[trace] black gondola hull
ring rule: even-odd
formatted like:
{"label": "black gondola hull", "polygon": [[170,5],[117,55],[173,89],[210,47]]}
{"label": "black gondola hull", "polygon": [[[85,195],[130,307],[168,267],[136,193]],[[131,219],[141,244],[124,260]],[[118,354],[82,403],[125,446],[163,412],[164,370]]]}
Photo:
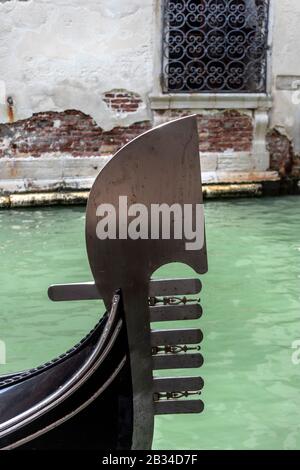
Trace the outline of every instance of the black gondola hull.
{"label": "black gondola hull", "polygon": [[69,353],[50,364],[27,373],[8,377],[9,385],[2,384],[0,391],[1,402],[0,449],[82,449],[101,450],[110,449],[130,449],[132,438],[132,397],[131,374],[128,353],[127,334],[120,300],[115,311],[103,319],[89,336]]}

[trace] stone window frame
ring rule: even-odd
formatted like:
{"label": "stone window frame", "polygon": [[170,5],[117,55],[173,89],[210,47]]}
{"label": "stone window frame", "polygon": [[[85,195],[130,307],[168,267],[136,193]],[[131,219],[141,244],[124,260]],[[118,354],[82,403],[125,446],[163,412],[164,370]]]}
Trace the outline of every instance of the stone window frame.
{"label": "stone window frame", "polygon": [[[200,104],[202,109],[218,108],[227,109],[237,108],[238,109],[249,109],[259,107],[271,107],[272,63],[272,42],[273,30],[274,0],[270,0],[268,41],[267,60],[267,70],[266,74],[267,78],[267,89],[265,93],[206,93],[187,93],[189,92],[177,93],[163,92],[162,81],[162,58],[163,36],[163,6],[164,0],[155,0],[154,27],[154,83],[153,90],[150,96],[151,105],[155,108],[160,109],[198,109]],[[163,106],[160,108],[156,107]]]}
{"label": "stone window frame", "polygon": [[244,109],[253,109],[259,107],[271,107],[272,67],[272,44],[273,28],[274,0],[270,0],[268,44],[267,55],[267,64],[266,81],[267,89],[265,93],[206,93],[188,93],[190,92],[176,93],[164,92],[162,85],[162,67],[163,27],[163,8],[164,0],[155,0],[154,27],[154,81],[153,90],[150,96],[151,106],[155,109],[186,109],[186,107],[198,107],[198,103],[203,108],[208,109],[218,107],[224,109],[231,108]]}
{"label": "stone window frame", "polygon": [[[268,53],[268,42],[269,10],[270,0],[222,0],[226,13],[219,16],[221,24],[217,24],[214,12],[215,1],[211,6],[211,0],[164,0],[163,24],[162,71],[161,77],[163,84],[164,92],[179,93],[262,93],[266,91],[266,77]],[[219,80],[216,84],[210,65],[219,63]],[[246,7],[243,26],[238,25],[242,14],[239,8],[243,3]],[[195,10],[196,6],[200,8],[199,13],[204,9],[200,17],[207,20],[196,20]],[[235,81],[236,67],[240,67],[240,72],[244,69],[239,81]],[[252,45],[257,44],[259,52],[259,57],[254,57]],[[252,7],[259,2],[261,2],[255,17]],[[232,15],[228,13],[232,1],[233,5]],[[231,43],[232,39],[238,41],[239,48],[236,42]],[[249,66],[249,74],[244,74]],[[257,67],[258,61],[262,67]],[[250,34],[251,44],[248,38]],[[176,48],[174,41],[176,37]],[[170,24],[168,19],[170,14]],[[220,53],[223,57],[218,57]]]}
{"label": "stone window frame", "polygon": [[234,109],[242,111],[253,111],[254,121],[253,153],[262,168],[268,168],[269,164],[269,155],[266,149],[266,135],[269,122],[269,112],[273,105],[272,94],[272,57],[274,14],[274,4],[275,0],[270,0],[267,63],[267,89],[265,93],[186,93],[164,93],[162,87],[162,82],[161,78],[162,70],[162,50],[163,12],[163,4],[164,0],[155,0],[154,19],[154,40],[153,89],[149,96],[150,106],[153,111],[166,110],[180,110],[184,109],[196,113],[202,110],[219,110]]}

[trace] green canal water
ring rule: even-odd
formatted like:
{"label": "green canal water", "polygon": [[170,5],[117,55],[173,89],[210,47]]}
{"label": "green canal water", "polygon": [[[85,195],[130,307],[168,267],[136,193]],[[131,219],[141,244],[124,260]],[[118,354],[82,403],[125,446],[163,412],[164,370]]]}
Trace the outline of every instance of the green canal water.
{"label": "green canal water", "polygon": [[[300,366],[292,363],[292,343],[300,337],[300,197],[287,197],[278,199],[246,200],[208,202],[205,207],[209,261],[209,273],[202,278],[203,290],[201,296],[204,312],[202,319],[192,323],[201,327],[204,333],[202,349],[205,360],[202,370],[205,386],[202,396],[205,403],[204,414],[189,416],[165,416],[156,418],[153,449],[300,449]],[[93,327],[104,307],[98,302],[52,303],[47,299],[47,287],[52,283],[64,283],[91,280],[85,251],[84,228],[84,208],[70,208],[0,211],[0,340],[5,341],[7,350],[7,365],[0,365],[0,374],[35,366],[67,350]],[[156,276],[168,277],[191,275],[191,270],[177,263],[163,268]]]}

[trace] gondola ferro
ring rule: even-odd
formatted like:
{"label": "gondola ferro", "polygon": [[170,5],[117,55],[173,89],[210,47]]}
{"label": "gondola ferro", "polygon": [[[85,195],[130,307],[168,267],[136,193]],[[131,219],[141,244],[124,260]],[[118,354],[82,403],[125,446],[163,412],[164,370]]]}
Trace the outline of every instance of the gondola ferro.
{"label": "gondola ferro", "polygon": [[[202,311],[199,302],[188,296],[200,293],[201,283],[199,279],[181,279],[155,280],[150,277],[160,267],[171,262],[186,263],[199,274],[207,272],[207,260],[204,225],[199,229],[203,231],[203,241],[197,250],[187,250],[188,236],[163,238],[161,231],[157,237],[131,239],[123,236],[99,239],[96,228],[100,218],[97,209],[102,203],[115,207],[118,233],[127,233],[128,222],[119,206],[120,195],[131,204],[141,204],[151,212],[151,205],[203,205],[197,125],[195,116],[188,116],[157,127],[136,138],[119,150],[101,171],[93,184],[88,201],[86,215],[86,242],[88,257],[94,281],[85,283],[50,286],[48,294],[52,301],[69,301],[99,299],[104,301],[107,311],[96,326],[82,341],[60,357],[33,369],[0,377],[0,449],[88,449],[97,450],[130,449],[150,449],[152,444],[154,416],[158,414],[199,413],[203,410],[203,403],[198,396],[204,384],[202,378],[197,376],[180,376],[156,377],[154,371],[165,369],[171,370],[202,367],[203,359],[199,351],[202,334],[198,328],[186,328],[186,321],[200,318]],[[185,320],[185,327],[180,329],[154,329],[155,322]],[[170,230],[174,229],[174,220],[170,217]]]}

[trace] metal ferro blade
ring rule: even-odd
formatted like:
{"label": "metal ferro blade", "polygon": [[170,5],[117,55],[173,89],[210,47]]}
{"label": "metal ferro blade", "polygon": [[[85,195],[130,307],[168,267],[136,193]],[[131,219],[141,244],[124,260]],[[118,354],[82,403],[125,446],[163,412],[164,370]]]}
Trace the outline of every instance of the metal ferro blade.
{"label": "metal ferro blade", "polygon": [[[150,313],[148,304],[149,284],[152,273],[162,265],[172,262],[180,262],[188,264],[199,274],[207,272],[207,260],[205,238],[202,246],[196,250],[187,250],[185,233],[181,239],[163,239],[160,232],[159,239],[141,239],[133,240],[125,237],[130,219],[126,220],[126,208],[119,207],[119,196],[126,196],[128,208],[134,204],[143,204],[148,210],[149,233],[151,233],[151,208],[153,204],[178,204],[183,208],[185,204],[191,204],[194,209],[197,204],[203,204],[201,181],[198,136],[195,116],[188,116],[160,126],[141,135],[119,150],[98,175],[91,190],[87,206],[86,229],[86,242],[89,262],[98,290],[108,309],[114,290],[122,289],[128,336],[132,374],[134,418],[133,449],[147,449],[151,447],[154,421],[153,388],[150,325]],[[99,239],[96,231],[100,218],[96,213],[101,204],[110,204],[116,214],[117,232],[117,239]],[[174,234],[174,221],[171,217],[170,234]],[[193,208],[193,222],[196,214]],[[203,225],[199,230],[205,230]]]}

